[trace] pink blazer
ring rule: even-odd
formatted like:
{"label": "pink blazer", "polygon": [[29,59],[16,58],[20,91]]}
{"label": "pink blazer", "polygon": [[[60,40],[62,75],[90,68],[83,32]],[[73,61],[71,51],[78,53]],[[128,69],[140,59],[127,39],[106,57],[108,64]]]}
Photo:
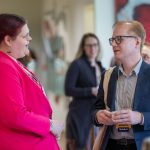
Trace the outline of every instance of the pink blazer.
{"label": "pink blazer", "polygon": [[44,94],[42,90],[23,70],[15,61],[4,53],[0,51],[0,150],[60,150],[55,137],[50,131],[50,122],[49,120],[52,116],[52,110],[50,106],[47,98]]}

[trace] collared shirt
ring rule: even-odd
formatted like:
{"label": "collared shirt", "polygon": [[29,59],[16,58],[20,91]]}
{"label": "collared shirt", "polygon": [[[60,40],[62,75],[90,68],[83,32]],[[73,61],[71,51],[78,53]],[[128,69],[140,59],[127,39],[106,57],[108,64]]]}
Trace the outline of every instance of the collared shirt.
{"label": "collared shirt", "polygon": [[[129,75],[126,75],[126,74],[123,69],[121,65],[119,68],[118,73],[118,77],[116,91],[115,109],[115,110],[128,109],[132,109],[133,101],[135,90],[136,85],[137,81],[138,73],[139,73],[142,62],[142,59],[140,59],[140,60]],[[112,139],[120,139],[124,138],[129,139],[134,139],[133,131],[131,127],[128,132],[118,132],[118,128],[117,130],[115,125],[113,128],[113,130],[111,136]]]}

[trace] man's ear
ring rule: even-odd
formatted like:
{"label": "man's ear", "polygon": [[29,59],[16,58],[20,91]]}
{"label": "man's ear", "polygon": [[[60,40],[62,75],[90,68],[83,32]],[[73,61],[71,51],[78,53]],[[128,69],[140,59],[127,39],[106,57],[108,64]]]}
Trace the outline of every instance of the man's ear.
{"label": "man's ear", "polygon": [[142,43],[141,38],[137,38],[137,45],[140,45],[138,44],[142,45],[141,44],[141,41]]}
{"label": "man's ear", "polygon": [[11,46],[12,38],[8,35],[7,34],[4,38],[4,42],[5,42],[7,46]]}

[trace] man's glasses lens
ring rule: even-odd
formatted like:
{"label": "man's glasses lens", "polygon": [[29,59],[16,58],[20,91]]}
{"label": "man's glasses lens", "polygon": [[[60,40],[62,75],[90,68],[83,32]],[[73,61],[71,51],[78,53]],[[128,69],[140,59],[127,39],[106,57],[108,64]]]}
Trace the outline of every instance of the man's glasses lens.
{"label": "man's glasses lens", "polygon": [[138,38],[135,36],[115,36],[117,37],[109,38],[109,42],[111,46],[113,42],[114,40],[117,45],[118,45],[122,42],[123,38]]}
{"label": "man's glasses lens", "polygon": [[122,36],[117,36],[113,38],[110,38],[109,41],[110,44],[111,46],[114,40],[117,45],[119,45],[120,44],[122,40]]}

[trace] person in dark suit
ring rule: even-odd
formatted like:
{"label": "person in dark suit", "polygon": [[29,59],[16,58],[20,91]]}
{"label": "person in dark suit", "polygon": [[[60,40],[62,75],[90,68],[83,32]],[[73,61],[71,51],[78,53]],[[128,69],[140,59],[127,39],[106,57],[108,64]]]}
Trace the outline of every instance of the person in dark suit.
{"label": "person in dark suit", "polygon": [[99,126],[104,125],[108,125],[108,127],[102,145],[102,150],[141,150],[142,141],[146,137],[150,136],[150,109],[149,105],[150,95],[150,66],[142,60],[141,54],[141,50],[144,43],[146,34],[143,25],[137,21],[120,21],[115,24],[113,28],[113,33],[112,38],[109,39],[110,44],[112,47],[115,57],[122,64],[115,68],[112,73],[108,85],[107,104],[110,110],[106,110],[104,99],[104,92],[103,87],[104,73],[102,76],[102,81],[99,88],[98,93],[97,99],[94,105],[93,115],[94,123]]}
{"label": "person in dark suit", "polygon": [[104,69],[99,60],[98,62],[98,58],[100,51],[100,43],[98,38],[95,34],[91,33],[86,33],[88,34],[84,34],[81,40],[77,54],[76,58],[70,65],[66,75],[65,86],[65,93],[67,96],[71,96],[73,99],[69,106],[69,111],[67,117],[66,129],[67,131],[67,150],[76,150],[85,148],[86,143],[89,133],[90,129],[92,125],[91,110],[92,106],[96,99],[96,96],[98,91],[98,87],[100,80],[100,76]]}

